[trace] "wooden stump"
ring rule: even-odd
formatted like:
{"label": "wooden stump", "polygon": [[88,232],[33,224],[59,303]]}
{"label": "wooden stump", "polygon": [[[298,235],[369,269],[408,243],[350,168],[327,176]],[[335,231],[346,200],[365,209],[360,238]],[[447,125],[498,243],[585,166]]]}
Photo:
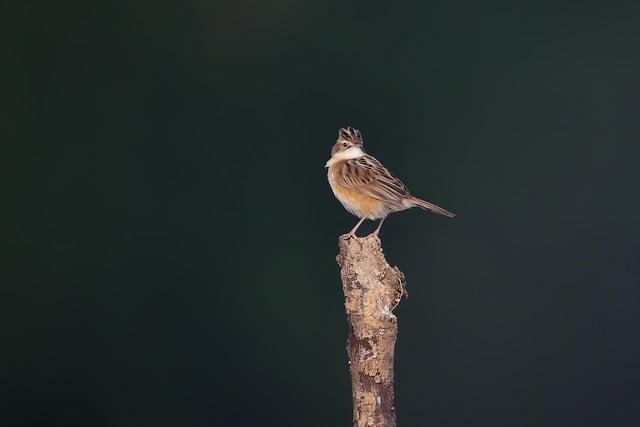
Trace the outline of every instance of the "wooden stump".
{"label": "wooden stump", "polygon": [[395,343],[397,336],[397,318],[392,312],[403,296],[408,296],[403,273],[395,267],[390,267],[384,256],[379,238],[371,235],[363,238],[340,238],[337,260],[341,270],[341,277],[345,299],[345,306],[349,327],[347,347],[352,381],[353,405],[353,419],[355,427],[373,426],[378,427],[396,427],[396,419],[393,384]]}

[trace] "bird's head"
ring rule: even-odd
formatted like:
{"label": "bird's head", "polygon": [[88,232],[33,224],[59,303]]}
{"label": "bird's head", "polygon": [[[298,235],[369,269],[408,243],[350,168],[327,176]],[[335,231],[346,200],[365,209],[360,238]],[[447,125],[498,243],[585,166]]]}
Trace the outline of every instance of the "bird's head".
{"label": "bird's head", "polygon": [[337,153],[344,152],[353,148],[358,148],[362,151],[363,142],[361,134],[358,130],[350,127],[345,128],[341,128],[338,134],[338,138],[336,142],[332,148],[331,155],[333,156]]}

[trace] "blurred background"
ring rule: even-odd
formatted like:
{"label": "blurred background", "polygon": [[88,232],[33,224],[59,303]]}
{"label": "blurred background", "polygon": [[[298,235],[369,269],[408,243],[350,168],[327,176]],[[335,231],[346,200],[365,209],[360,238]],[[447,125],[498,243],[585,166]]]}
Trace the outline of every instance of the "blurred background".
{"label": "blurred background", "polygon": [[8,2],[0,6],[3,138],[0,147],[3,253],[0,274],[0,426],[350,426],[351,394],[345,347],[347,331],[337,265],[337,238],[357,222],[332,197],[323,168],[340,127],[350,125],[362,130],[366,148],[406,182],[413,193],[458,214],[454,221],[415,210],[393,215],[381,231],[387,258],[405,272],[411,297],[397,308],[400,329],[396,358],[397,413],[400,426],[634,426],[640,424],[640,235],[637,162],[640,154],[640,7],[637,2],[368,2],[306,1],[116,1]]}

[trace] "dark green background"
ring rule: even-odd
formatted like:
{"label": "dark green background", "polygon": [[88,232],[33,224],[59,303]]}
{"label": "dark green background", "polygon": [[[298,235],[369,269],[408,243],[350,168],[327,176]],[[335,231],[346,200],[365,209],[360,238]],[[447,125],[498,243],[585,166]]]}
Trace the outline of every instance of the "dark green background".
{"label": "dark green background", "polygon": [[392,216],[381,232],[388,259],[406,272],[411,298],[400,306],[396,388],[399,423],[403,426],[632,426],[640,424],[640,235],[637,164],[640,153],[640,5],[605,2],[330,2],[316,1],[168,2],[124,1],[5,3],[1,9],[4,136],[1,143],[2,245],[0,316],[0,426],[350,426],[350,387],[345,351],[346,325],[335,257],[338,237],[356,222],[331,195],[323,167],[340,126],[351,125],[362,130],[366,148],[399,175],[414,193],[459,214],[453,221],[415,210]]}

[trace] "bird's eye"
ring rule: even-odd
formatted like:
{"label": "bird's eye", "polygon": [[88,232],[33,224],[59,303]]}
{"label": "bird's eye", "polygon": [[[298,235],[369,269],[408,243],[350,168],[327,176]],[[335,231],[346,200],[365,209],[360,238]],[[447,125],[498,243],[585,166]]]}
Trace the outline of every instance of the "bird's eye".
{"label": "bird's eye", "polygon": [[344,148],[345,148],[349,145],[347,143],[343,143],[340,145]]}

